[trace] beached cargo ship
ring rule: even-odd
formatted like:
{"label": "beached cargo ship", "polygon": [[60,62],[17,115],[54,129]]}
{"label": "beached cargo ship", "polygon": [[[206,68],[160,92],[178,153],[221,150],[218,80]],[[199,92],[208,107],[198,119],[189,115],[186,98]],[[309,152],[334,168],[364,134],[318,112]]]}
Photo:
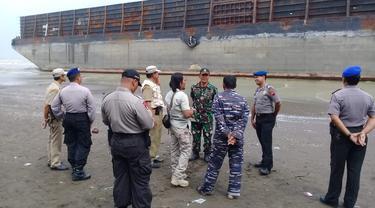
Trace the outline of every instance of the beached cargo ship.
{"label": "beached cargo ship", "polygon": [[12,40],[13,48],[43,70],[59,67],[67,68],[77,66],[85,69],[104,70],[131,68],[141,69],[151,64],[168,71],[185,70],[192,64],[196,63],[218,72],[246,72],[258,69],[267,69],[273,72],[325,74],[338,73],[345,65],[360,64],[365,68],[367,75],[375,76],[375,0],[148,0],[121,4],[20,17],[20,36]]}

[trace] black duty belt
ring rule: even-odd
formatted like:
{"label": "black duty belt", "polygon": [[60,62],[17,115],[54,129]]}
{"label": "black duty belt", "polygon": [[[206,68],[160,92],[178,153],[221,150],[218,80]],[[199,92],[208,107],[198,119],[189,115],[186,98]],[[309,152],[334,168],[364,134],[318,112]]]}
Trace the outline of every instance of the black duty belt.
{"label": "black duty belt", "polygon": [[256,115],[257,117],[270,116],[272,115],[273,117],[274,113],[256,113]]}
{"label": "black duty belt", "polygon": [[[351,129],[363,129],[364,125],[362,125],[358,126],[348,127],[346,125],[346,128]],[[334,128],[337,128],[332,121],[331,123],[330,121],[330,126]]]}
{"label": "black duty belt", "polygon": [[67,112],[64,114],[69,115],[87,115],[87,112],[79,113],[71,113]]}
{"label": "black duty belt", "polygon": [[133,134],[125,133],[119,133],[114,132],[112,138],[120,140],[126,140],[130,139],[130,140],[135,142],[138,144],[139,141],[143,141],[143,145],[147,148],[151,145],[151,141],[149,135],[149,131],[145,131],[145,132]]}
{"label": "black duty belt", "polygon": [[119,138],[121,138],[126,139],[143,137],[145,134],[145,132],[139,133],[123,133],[113,132],[113,135]]}

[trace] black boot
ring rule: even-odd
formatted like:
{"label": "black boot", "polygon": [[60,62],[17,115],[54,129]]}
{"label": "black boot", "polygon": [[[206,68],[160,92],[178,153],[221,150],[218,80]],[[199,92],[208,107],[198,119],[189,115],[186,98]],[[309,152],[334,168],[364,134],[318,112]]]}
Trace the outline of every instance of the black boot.
{"label": "black boot", "polygon": [[327,200],[325,196],[321,196],[320,198],[320,202],[326,205],[333,207],[336,207],[334,208],[338,207],[338,203],[336,202],[334,202]]}
{"label": "black boot", "polygon": [[84,170],[83,171],[83,166],[76,166],[78,167],[74,167],[73,170],[72,177],[72,181],[80,181],[87,180],[91,178],[91,175],[90,174],[86,174]]}
{"label": "black boot", "polygon": [[210,153],[204,153],[204,160],[205,162],[209,162],[210,157]]}
{"label": "black boot", "polygon": [[263,168],[264,166],[263,162],[262,161],[253,165],[255,166],[253,167],[258,168]]}

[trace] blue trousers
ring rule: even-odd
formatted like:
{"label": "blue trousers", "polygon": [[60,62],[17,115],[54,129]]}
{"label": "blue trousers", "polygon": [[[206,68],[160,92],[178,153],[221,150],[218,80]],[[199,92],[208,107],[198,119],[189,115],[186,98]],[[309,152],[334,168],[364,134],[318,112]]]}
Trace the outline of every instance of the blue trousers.
{"label": "blue trousers", "polygon": [[87,158],[89,154],[91,145],[92,145],[90,129],[90,124],[89,119],[86,113],[67,113],[63,121],[64,131],[65,137],[63,142],[67,145],[68,155],[68,160],[72,167],[73,168],[81,168],[81,169],[85,166],[87,162]]}
{"label": "blue trousers", "polygon": [[242,173],[243,155],[243,142],[239,141],[234,145],[227,145],[227,137],[221,135],[215,134],[213,141],[213,147],[210,155],[210,159],[208,163],[208,167],[204,179],[202,187],[202,192],[212,192],[218,177],[222,164],[227,153],[229,157],[229,167],[230,171],[229,178],[229,183],[227,193],[236,196],[240,196],[241,182]]}
{"label": "blue trousers", "polygon": [[268,168],[266,169],[270,170],[273,168],[273,161],[272,140],[272,132],[275,125],[276,119],[276,117],[272,114],[261,114],[256,116],[256,133],[262,148],[262,159],[261,163],[263,168]]}
{"label": "blue trousers", "polygon": [[[331,125],[330,127],[331,139],[331,144],[330,148],[331,154],[331,170],[328,191],[325,197],[326,200],[334,204],[338,204],[340,194],[341,194],[342,185],[342,181],[344,173],[345,165],[347,169],[347,176],[344,200],[344,206],[347,208],[352,208],[355,206],[360,186],[360,178],[362,165],[365,157],[367,146],[362,147],[351,142],[348,137],[344,135],[335,127]],[[362,127],[347,127],[352,132],[360,132],[362,129]]]}

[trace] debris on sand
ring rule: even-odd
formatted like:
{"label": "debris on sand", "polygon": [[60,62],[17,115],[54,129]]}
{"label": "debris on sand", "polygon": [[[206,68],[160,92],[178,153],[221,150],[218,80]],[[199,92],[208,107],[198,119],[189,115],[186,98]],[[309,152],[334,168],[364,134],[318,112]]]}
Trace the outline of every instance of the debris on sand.
{"label": "debris on sand", "polygon": [[193,200],[192,203],[194,203],[203,204],[206,200],[202,198],[198,198],[200,199]]}
{"label": "debris on sand", "polygon": [[24,165],[25,167],[30,166],[33,164],[31,163],[25,163]]}
{"label": "debris on sand", "polygon": [[312,193],[308,192],[304,192],[304,195],[308,197],[312,197],[314,195]]}
{"label": "debris on sand", "polygon": [[113,188],[113,186],[108,187],[104,188],[105,191],[112,190]]}

